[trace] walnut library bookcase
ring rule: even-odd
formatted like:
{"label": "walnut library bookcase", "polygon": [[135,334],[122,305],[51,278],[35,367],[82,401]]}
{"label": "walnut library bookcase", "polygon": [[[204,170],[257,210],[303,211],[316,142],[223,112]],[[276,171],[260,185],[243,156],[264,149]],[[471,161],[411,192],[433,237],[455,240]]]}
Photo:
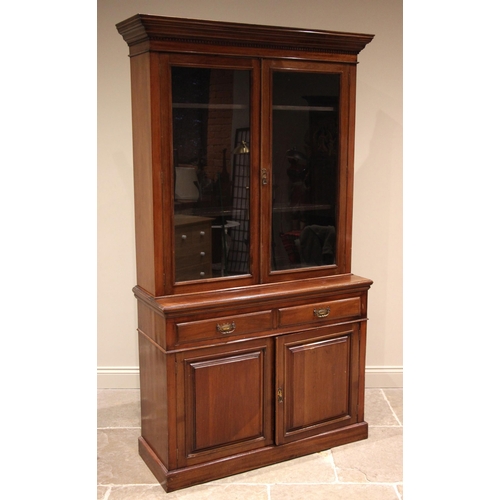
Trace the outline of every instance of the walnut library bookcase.
{"label": "walnut library bookcase", "polygon": [[359,52],[373,39],[372,35],[137,15],[116,25],[130,49],[137,265],[137,287],[141,406],[140,454],[167,492],[366,438],[369,428],[364,419],[364,405],[367,293],[373,281],[351,274],[354,133],[356,72]]}

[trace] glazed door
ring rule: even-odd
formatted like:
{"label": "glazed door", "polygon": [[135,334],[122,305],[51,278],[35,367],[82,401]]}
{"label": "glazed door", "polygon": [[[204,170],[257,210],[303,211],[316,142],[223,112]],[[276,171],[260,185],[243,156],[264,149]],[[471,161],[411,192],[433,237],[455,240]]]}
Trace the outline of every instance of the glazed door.
{"label": "glazed door", "polygon": [[240,453],[272,444],[272,377],[274,356],[272,339],[259,339],[233,345],[202,349],[177,354],[177,427],[178,467],[191,465],[209,460]]}
{"label": "glazed door", "polygon": [[166,155],[170,159],[165,166],[164,201],[164,212],[172,238],[165,241],[168,249],[168,241],[174,241],[173,253],[166,267],[171,269],[171,283],[196,286],[196,290],[217,286],[214,281],[237,279],[238,286],[258,282],[258,260],[250,257],[258,249],[259,217],[259,188],[257,175],[259,159],[258,136],[259,130],[258,107],[260,100],[260,66],[256,60],[205,56],[169,55],[165,69],[165,82],[163,90],[165,117],[171,136],[164,144]]}
{"label": "glazed door", "polygon": [[322,275],[346,272],[349,260],[346,255],[346,239],[350,234],[350,213],[345,209],[347,196],[352,196],[347,163],[353,159],[348,155],[352,149],[351,128],[354,116],[351,105],[354,88],[354,74],[350,67],[320,63],[284,61],[267,61],[263,66],[264,86],[262,186],[263,200],[263,246],[268,252],[263,263],[263,274],[271,282],[290,278],[290,272],[311,275]]}
{"label": "glazed door", "polygon": [[311,331],[277,337],[276,416],[276,444],[283,444],[336,429],[357,422],[358,400],[359,341],[359,324],[342,326],[327,326]]}

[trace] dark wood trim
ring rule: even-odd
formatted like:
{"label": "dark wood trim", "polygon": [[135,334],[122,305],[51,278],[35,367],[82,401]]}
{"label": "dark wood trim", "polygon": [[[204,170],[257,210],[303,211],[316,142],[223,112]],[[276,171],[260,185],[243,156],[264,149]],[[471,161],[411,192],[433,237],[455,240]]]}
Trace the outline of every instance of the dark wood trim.
{"label": "dark wood trim", "polygon": [[117,29],[129,46],[141,44],[147,41],[164,42],[175,42],[190,45],[210,44],[220,46],[230,46],[261,49],[271,49],[275,51],[312,51],[322,53],[331,53],[356,55],[373,39],[373,35],[365,34],[358,34],[320,30],[256,25],[240,23],[220,22],[204,20],[184,19],[142,14],[138,14],[116,25]]}
{"label": "dark wood trim", "polygon": [[345,275],[306,279],[296,282],[292,286],[288,283],[261,284],[252,286],[251,293],[245,288],[239,288],[180,294],[164,297],[155,297],[140,287],[133,287],[135,297],[159,312],[172,314],[176,312],[186,314],[191,312],[214,311],[221,307],[226,310],[243,302],[247,306],[264,305],[270,301],[279,299],[284,300],[311,298],[322,296],[345,293],[356,291],[367,291],[373,283],[371,280],[350,274]]}
{"label": "dark wood trim", "polygon": [[148,465],[163,488],[168,492],[254,469],[258,467],[262,467],[301,456],[326,450],[330,448],[362,440],[368,438],[368,425],[365,421],[356,424],[309,438],[276,447],[275,446],[262,448],[248,452],[172,471],[167,471],[152,449],[143,438],[139,438],[139,451],[141,456]]}

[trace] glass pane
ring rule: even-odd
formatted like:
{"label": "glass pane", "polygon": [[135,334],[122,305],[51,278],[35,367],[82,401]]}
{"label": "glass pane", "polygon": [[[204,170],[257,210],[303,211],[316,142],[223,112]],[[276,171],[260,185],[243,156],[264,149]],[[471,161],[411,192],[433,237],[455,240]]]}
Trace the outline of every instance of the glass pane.
{"label": "glass pane", "polygon": [[313,73],[275,71],[273,75],[272,144],[273,195],[272,210],[271,270],[283,270],[336,264],[336,234],[338,202],[338,167],[339,145],[338,135],[339,121],[339,99],[340,75]]}
{"label": "glass pane", "polygon": [[250,156],[249,151],[237,147],[250,143],[249,128],[250,71],[242,70],[172,67],[172,76],[174,172],[175,277],[177,282],[243,274],[249,274],[249,174]]}

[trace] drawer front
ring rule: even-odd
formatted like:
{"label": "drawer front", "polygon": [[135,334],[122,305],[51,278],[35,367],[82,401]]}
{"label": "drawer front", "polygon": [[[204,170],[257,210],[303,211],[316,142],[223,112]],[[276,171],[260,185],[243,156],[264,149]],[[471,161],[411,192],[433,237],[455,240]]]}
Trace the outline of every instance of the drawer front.
{"label": "drawer front", "polygon": [[214,338],[221,338],[233,335],[237,335],[270,330],[272,327],[272,311],[264,311],[260,312],[203,320],[176,324],[178,342],[186,342]]}
{"label": "drawer front", "polygon": [[194,222],[179,224],[175,226],[175,253],[176,281],[181,281],[197,279],[210,278],[212,274],[211,235],[211,228],[209,220],[198,221],[193,216]]}
{"label": "drawer front", "polygon": [[211,228],[209,224],[198,223],[188,226],[176,227],[175,234],[175,247],[177,258],[186,258],[187,255],[192,256],[204,252],[208,255],[210,255],[211,249]]}
{"label": "drawer front", "polygon": [[210,249],[206,250],[207,249],[200,245],[188,247],[184,248],[176,249],[176,269],[180,270],[186,268],[197,267],[195,268],[201,267],[207,263],[211,269],[211,253]]}
{"label": "drawer front", "polygon": [[360,297],[355,297],[343,299],[284,308],[279,309],[279,326],[290,326],[304,324],[312,324],[325,322],[350,317],[360,317],[362,310]]}
{"label": "drawer front", "polygon": [[176,267],[176,281],[185,281],[199,279],[206,279],[212,277],[212,266],[210,262],[205,263],[201,263],[195,266],[193,265],[186,267],[182,268]]}

